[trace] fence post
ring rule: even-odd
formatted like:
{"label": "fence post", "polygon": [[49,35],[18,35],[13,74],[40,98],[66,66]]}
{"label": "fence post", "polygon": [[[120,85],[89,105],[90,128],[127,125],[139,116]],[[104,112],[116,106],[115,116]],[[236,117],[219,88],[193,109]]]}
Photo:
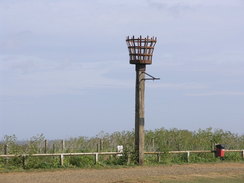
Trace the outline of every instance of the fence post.
{"label": "fence post", "polygon": [[104,151],[103,150],[103,139],[100,139],[100,152]]}
{"label": "fence post", "polygon": [[129,165],[131,161],[131,154],[129,153],[126,155],[128,156],[127,159],[127,165]]}
{"label": "fence post", "polygon": [[97,164],[99,160],[99,154],[97,153],[95,153],[95,164]]}
{"label": "fence post", "polygon": [[44,153],[46,154],[47,153],[47,149],[48,141],[46,139],[44,142]]}
{"label": "fence post", "polygon": [[53,153],[55,153],[55,144],[53,142]]}
{"label": "fence post", "polygon": [[5,144],[4,147],[4,155],[7,155],[8,153],[8,144]]}
{"label": "fence post", "polygon": [[24,170],[26,167],[26,157],[27,159],[26,155],[22,155],[22,165]]}
{"label": "fence post", "polygon": [[[4,147],[4,155],[7,155],[8,153],[8,144],[5,144]],[[5,164],[8,164],[8,158],[6,156],[5,160]]]}
{"label": "fence post", "polygon": [[62,152],[66,151],[65,150],[65,141],[63,139],[61,142],[62,148]]}
{"label": "fence post", "polygon": [[214,159],[216,156],[215,150],[212,150],[213,155],[212,153]]}
{"label": "fence post", "polygon": [[60,165],[63,166],[64,164],[64,155],[62,153],[60,156]]}
{"label": "fence post", "polygon": [[157,160],[159,164],[161,160],[161,158],[160,153],[157,154]]}
{"label": "fence post", "polygon": [[190,160],[190,153],[191,152],[187,151],[187,161],[189,164]]}
{"label": "fence post", "polygon": [[242,150],[242,158],[244,158],[244,150]]}

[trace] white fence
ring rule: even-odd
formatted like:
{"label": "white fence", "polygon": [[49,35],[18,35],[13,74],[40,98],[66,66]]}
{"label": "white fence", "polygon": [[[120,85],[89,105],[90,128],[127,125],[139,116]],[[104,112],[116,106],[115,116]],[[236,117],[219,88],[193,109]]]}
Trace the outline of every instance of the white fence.
{"label": "white fence", "polygon": [[[10,154],[0,155],[0,158],[7,158],[5,159],[17,157],[22,158],[23,166],[24,168],[26,165],[26,161],[27,157],[53,157],[58,156],[60,159],[60,165],[63,166],[64,164],[64,157],[67,156],[94,156],[94,162],[95,164],[99,162],[99,156],[110,155],[114,155],[114,156],[118,155],[122,155],[124,153],[116,152],[93,152],[89,153],[53,153],[47,154],[49,153],[43,154],[20,154],[22,155]],[[215,151],[207,150],[194,150],[192,151],[178,151],[160,152],[146,152],[143,154],[148,155],[156,155],[158,159],[158,162],[160,162],[160,155],[167,153],[172,154],[186,154],[187,156],[187,160],[189,163],[190,159],[190,155],[193,153],[215,153]],[[244,150],[225,150],[226,153],[231,152],[239,152],[242,158],[244,158]],[[128,154],[128,162],[130,162],[130,154]]]}

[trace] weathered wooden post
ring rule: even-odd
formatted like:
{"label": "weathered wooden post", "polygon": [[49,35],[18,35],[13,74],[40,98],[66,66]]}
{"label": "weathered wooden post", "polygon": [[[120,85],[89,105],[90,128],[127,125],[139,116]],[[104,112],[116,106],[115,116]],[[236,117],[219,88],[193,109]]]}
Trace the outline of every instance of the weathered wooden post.
{"label": "weathered wooden post", "polygon": [[159,152],[157,155],[157,160],[159,164],[161,160],[161,154]]}
{"label": "weathered wooden post", "polygon": [[26,155],[22,155],[22,166],[24,170],[26,168],[26,164],[27,156]]}
{"label": "weathered wooden post", "polygon": [[60,154],[60,166],[63,166],[64,164],[64,155],[62,154]]}
{"label": "weathered wooden post", "polygon": [[190,151],[187,151],[187,161],[189,164],[190,160]]}
{"label": "weathered wooden post", "polygon": [[95,153],[95,164],[97,164],[99,160],[99,153]]}
{"label": "weathered wooden post", "polygon": [[104,151],[103,150],[103,139],[100,139],[100,152]]}
{"label": "weathered wooden post", "polygon": [[132,154],[128,153],[127,160],[127,164],[128,166],[131,162],[131,155]]}
{"label": "weathered wooden post", "polygon": [[48,153],[47,152],[48,141],[46,139],[44,142],[44,153]]}
{"label": "weathered wooden post", "polygon": [[155,149],[155,140],[156,139],[152,138],[152,146],[153,152]]}
{"label": "weathered wooden post", "polygon": [[56,149],[55,148],[55,144],[53,142],[53,152],[54,154]]}
{"label": "weathered wooden post", "polygon": [[5,144],[4,147],[4,155],[7,155],[8,153],[8,144]]}
{"label": "weathered wooden post", "polygon": [[[144,161],[144,102],[145,84],[145,80],[153,80],[158,79],[160,78],[155,78],[145,72],[146,70],[146,65],[152,63],[152,59],[155,43],[156,45],[157,40],[158,39],[153,37],[151,38],[150,39],[148,35],[145,39],[140,36],[139,38],[134,38],[134,36],[131,38],[128,36],[126,40],[129,52],[130,60],[130,64],[135,64],[136,76],[136,81],[135,104],[135,150],[137,158],[137,162],[139,165],[143,165]],[[145,75],[149,76],[151,78],[145,78]]]}
{"label": "weathered wooden post", "polygon": [[62,152],[66,151],[65,150],[65,140],[62,140],[61,143],[62,148]]}
{"label": "weathered wooden post", "polygon": [[[8,155],[8,144],[5,144],[4,147],[4,155]],[[8,158],[5,158],[5,164],[8,164]]]}

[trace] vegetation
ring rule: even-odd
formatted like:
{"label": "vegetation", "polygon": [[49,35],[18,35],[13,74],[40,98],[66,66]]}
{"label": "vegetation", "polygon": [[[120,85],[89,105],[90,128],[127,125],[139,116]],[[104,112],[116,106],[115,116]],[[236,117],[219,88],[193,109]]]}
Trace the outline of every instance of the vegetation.
{"label": "vegetation", "polygon": [[[62,140],[49,140],[45,147],[45,138],[43,134],[38,135],[31,138],[27,141],[23,142],[18,141],[16,135],[6,136],[5,135],[0,145],[1,154],[4,154],[6,145],[8,146],[7,151],[8,154],[25,154],[48,153],[73,152],[96,152],[100,151],[109,152],[115,152],[117,145],[124,145],[124,155],[120,157],[114,156],[102,156],[99,160],[99,166],[126,165],[129,154],[131,158],[130,164],[134,164],[133,158],[134,144],[134,132],[128,131],[123,131],[110,134],[102,132],[95,137],[90,138],[84,137],[71,138],[65,140],[65,147]],[[165,152],[160,158],[161,159],[160,163],[166,164],[177,163],[186,163],[187,159],[186,154],[169,154],[167,152],[172,151],[197,150],[214,150],[214,144],[220,143],[225,144],[227,149],[244,149],[244,135],[240,135],[219,129],[215,130],[211,128],[204,129],[200,129],[197,131],[193,131],[174,129],[167,130],[167,129],[162,128],[145,132],[145,151],[150,152]],[[60,162],[59,157],[28,157],[25,168],[29,169],[46,168],[56,168],[60,167]],[[64,167],[94,167],[94,156],[81,156],[79,157],[65,157],[64,162]],[[14,158],[0,158],[0,169],[17,169],[22,167],[23,163],[20,157]],[[220,161],[219,159],[214,157],[212,153],[193,153],[190,158],[190,162],[213,162]],[[226,153],[225,161],[242,161],[242,158],[238,152],[234,153]],[[146,164],[153,164],[158,163],[158,157],[154,155],[146,155],[145,160]]]}
{"label": "vegetation", "polygon": [[153,183],[151,182],[160,183],[207,183],[205,182],[212,183],[238,183],[243,182],[244,178],[244,175],[238,174],[239,175],[230,176],[222,174],[218,175],[200,175],[196,176],[192,175],[184,176],[179,176],[164,178],[166,177],[150,177],[142,178],[134,180],[129,180],[125,182],[128,183],[136,183],[134,182],[143,183]]}

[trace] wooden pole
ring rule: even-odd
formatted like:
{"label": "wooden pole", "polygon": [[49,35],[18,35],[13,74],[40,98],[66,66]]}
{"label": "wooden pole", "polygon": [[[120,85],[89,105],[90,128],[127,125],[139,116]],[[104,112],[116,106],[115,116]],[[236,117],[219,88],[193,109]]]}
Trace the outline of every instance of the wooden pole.
{"label": "wooden pole", "polygon": [[65,150],[65,140],[62,140],[61,142],[62,148],[62,152],[66,151]]}
{"label": "wooden pole", "polygon": [[135,103],[135,149],[137,162],[139,165],[143,165],[144,161],[144,103],[145,83],[145,75],[146,65],[144,64],[136,64],[136,84]]}
{"label": "wooden pole", "polygon": [[153,152],[155,149],[155,141],[153,137],[152,139],[152,144]]}
{"label": "wooden pole", "polygon": [[22,157],[22,166],[24,170],[26,167],[26,158],[27,158],[24,154]]}
{"label": "wooden pole", "polygon": [[53,142],[53,153],[55,153],[55,144]]}
{"label": "wooden pole", "polygon": [[157,155],[157,160],[159,164],[161,160],[161,156],[159,152]]}
{"label": "wooden pole", "polygon": [[8,144],[5,144],[4,147],[4,155],[7,155],[8,153]]}
{"label": "wooden pole", "polygon": [[189,164],[190,160],[190,153],[191,152],[187,151],[187,161]]}
{"label": "wooden pole", "polygon": [[104,151],[103,150],[103,139],[100,139],[100,152]]}
{"label": "wooden pole", "polygon": [[63,166],[64,164],[64,155],[62,153],[60,156],[60,165]]}
{"label": "wooden pole", "polygon": [[47,153],[47,149],[48,141],[46,139],[44,142],[44,153]]}
{"label": "wooden pole", "polygon": [[95,153],[95,164],[97,164],[99,160],[99,154],[97,153]]}
{"label": "wooden pole", "polygon": [[[5,144],[4,147],[4,155],[8,155],[8,144]],[[8,164],[8,158],[5,159],[5,164]]]}
{"label": "wooden pole", "polygon": [[131,155],[132,154],[128,153],[127,162],[127,164],[128,166],[131,162]]}

